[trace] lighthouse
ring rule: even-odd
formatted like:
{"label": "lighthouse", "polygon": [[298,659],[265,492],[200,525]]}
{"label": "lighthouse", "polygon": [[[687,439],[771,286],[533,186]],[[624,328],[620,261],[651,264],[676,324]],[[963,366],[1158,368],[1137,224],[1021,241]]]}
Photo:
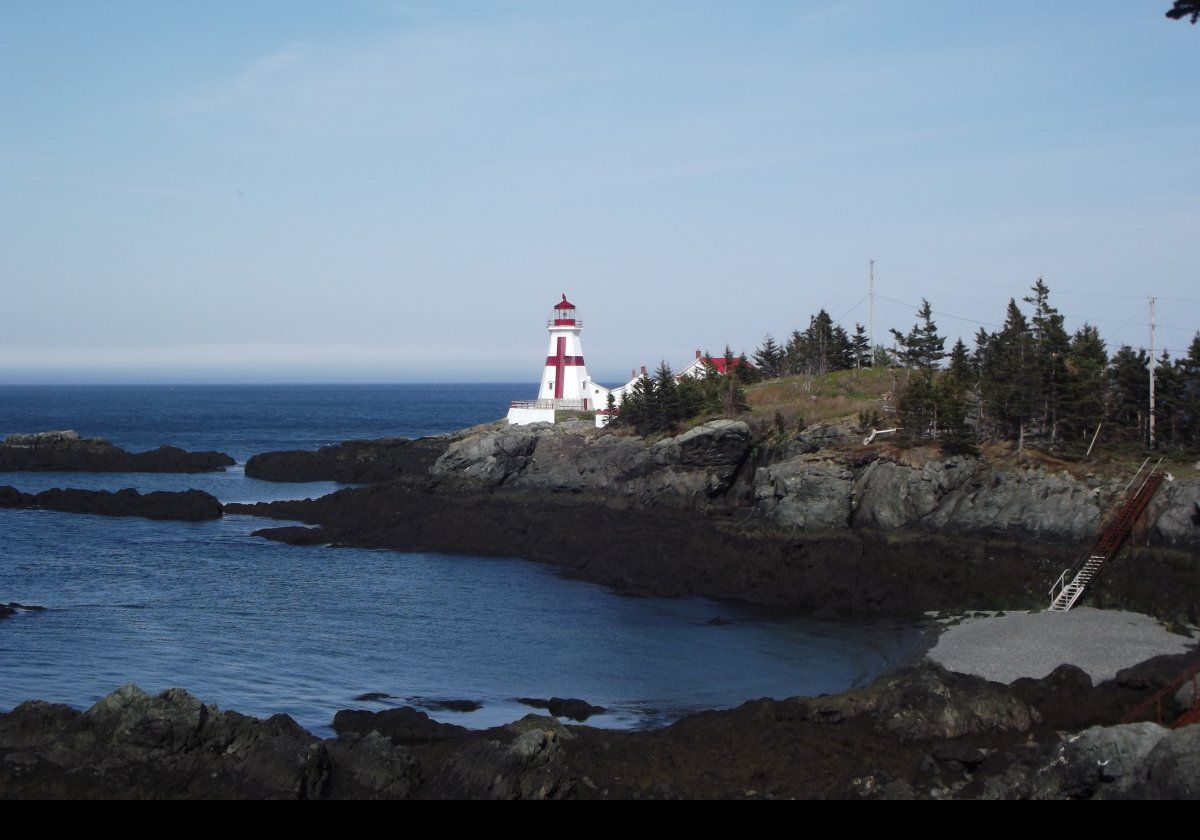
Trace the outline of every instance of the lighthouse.
{"label": "lighthouse", "polygon": [[511,424],[525,424],[539,422],[554,422],[555,410],[594,411],[597,407],[594,397],[602,391],[591,383],[587,373],[580,340],[582,321],[578,318],[576,308],[563,293],[560,301],[553,305],[547,321],[549,342],[537,398],[533,400],[513,401],[507,418]]}

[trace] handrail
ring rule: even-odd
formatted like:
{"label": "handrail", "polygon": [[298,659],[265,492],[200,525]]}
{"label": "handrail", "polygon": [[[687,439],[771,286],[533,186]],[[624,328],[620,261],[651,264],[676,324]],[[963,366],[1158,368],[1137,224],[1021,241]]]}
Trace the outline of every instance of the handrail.
{"label": "handrail", "polygon": [[1200,688],[1197,684],[1197,679],[1200,674],[1200,663],[1197,663],[1176,677],[1161,689],[1126,715],[1122,722],[1127,723],[1134,722],[1146,714],[1152,707],[1156,707],[1156,721],[1162,724],[1162,711],[1161,702],[1164,697],[1177,690],[1190,679],[1193,683],[1193,706],[1200,709],[1200,696],[1196,692]]}
{"label": "handrail", "polygon": [[1052,600],[1056,599],[1055,588],[1057,587],[1060,593],[1065,587],[1065,582],[1067,575],[1071,572],[1071,568],[1067,568],[1063,572],[1058,580],[1052,585],[1048,591],[1048,593],[1052,598]]}

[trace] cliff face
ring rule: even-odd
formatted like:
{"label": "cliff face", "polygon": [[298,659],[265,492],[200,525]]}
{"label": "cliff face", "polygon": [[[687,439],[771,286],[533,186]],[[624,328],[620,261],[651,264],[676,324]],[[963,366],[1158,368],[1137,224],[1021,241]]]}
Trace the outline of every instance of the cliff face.
{"label": "cliff face", "polygon": [[[613,502],[679,506],[708,510],[723,507],[739,508],[787,533],[836,531],[847,529],[910,530],[1000,536],[1029,536],[1074,544],[1089,537],[1122,488],[1121,482],[1082,478],[1041,467],[996,467],[980,459],[936,456],[920,450],[900,453],[851,445],[833,428],[768,448],[754,446],[748,426],[740,421],[718,420],[648,446],[640,439],[552,427],[510,427],[479,432],[450,443],[429,472],[442,486],[565,493],[588,493],[611,497]],[[1148,518],[1155,523],[1146,536],[1153,545],[1200,549],[1200,478],[1178,478],[1159,492]]]}

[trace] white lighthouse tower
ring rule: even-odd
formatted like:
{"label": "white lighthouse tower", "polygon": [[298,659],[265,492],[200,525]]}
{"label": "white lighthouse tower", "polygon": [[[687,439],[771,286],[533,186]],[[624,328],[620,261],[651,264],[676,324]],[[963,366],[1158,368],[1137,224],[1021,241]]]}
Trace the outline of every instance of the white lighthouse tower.
{"label": "white lighthouse tower", "polygon": [[507,418],[511,424],[525,424],[539,422],[554,422],[554,411],[562,409],[584,411],[597,409],[585,364],[580,341],[582,321],[577,318],[575,305],[568,301],[564,292],[560,302],[555,304],[548,319],[549,345],[538,395],[535,400],[513,401]]}

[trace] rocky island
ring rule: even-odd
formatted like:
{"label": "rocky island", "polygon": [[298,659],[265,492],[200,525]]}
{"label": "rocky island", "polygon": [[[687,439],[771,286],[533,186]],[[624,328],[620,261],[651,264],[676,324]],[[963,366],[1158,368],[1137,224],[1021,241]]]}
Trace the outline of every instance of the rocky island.
{"label": "rocky island", "polygon": [[100,438],[82,438],[73,430],[30,434],[11,434],[0,445],[0,472],[32,471],[191,473],[220,471],[237,463],[229,455],[218,452],[190,452],[173,446],[163,446],[147,452],[131,453]]}
{"label": "rocky island", "polygon": [[52,489],[34,494],[24,493],[10,486],[0,486],[0,508],[30,509],[109,516],[130,516],[161,520],[200,521],[220,518],[224,512],[219,501],[211,494],[198,490],[176,491],[156,491],[143,494],[132,488],[114,491],[73,489]]}

